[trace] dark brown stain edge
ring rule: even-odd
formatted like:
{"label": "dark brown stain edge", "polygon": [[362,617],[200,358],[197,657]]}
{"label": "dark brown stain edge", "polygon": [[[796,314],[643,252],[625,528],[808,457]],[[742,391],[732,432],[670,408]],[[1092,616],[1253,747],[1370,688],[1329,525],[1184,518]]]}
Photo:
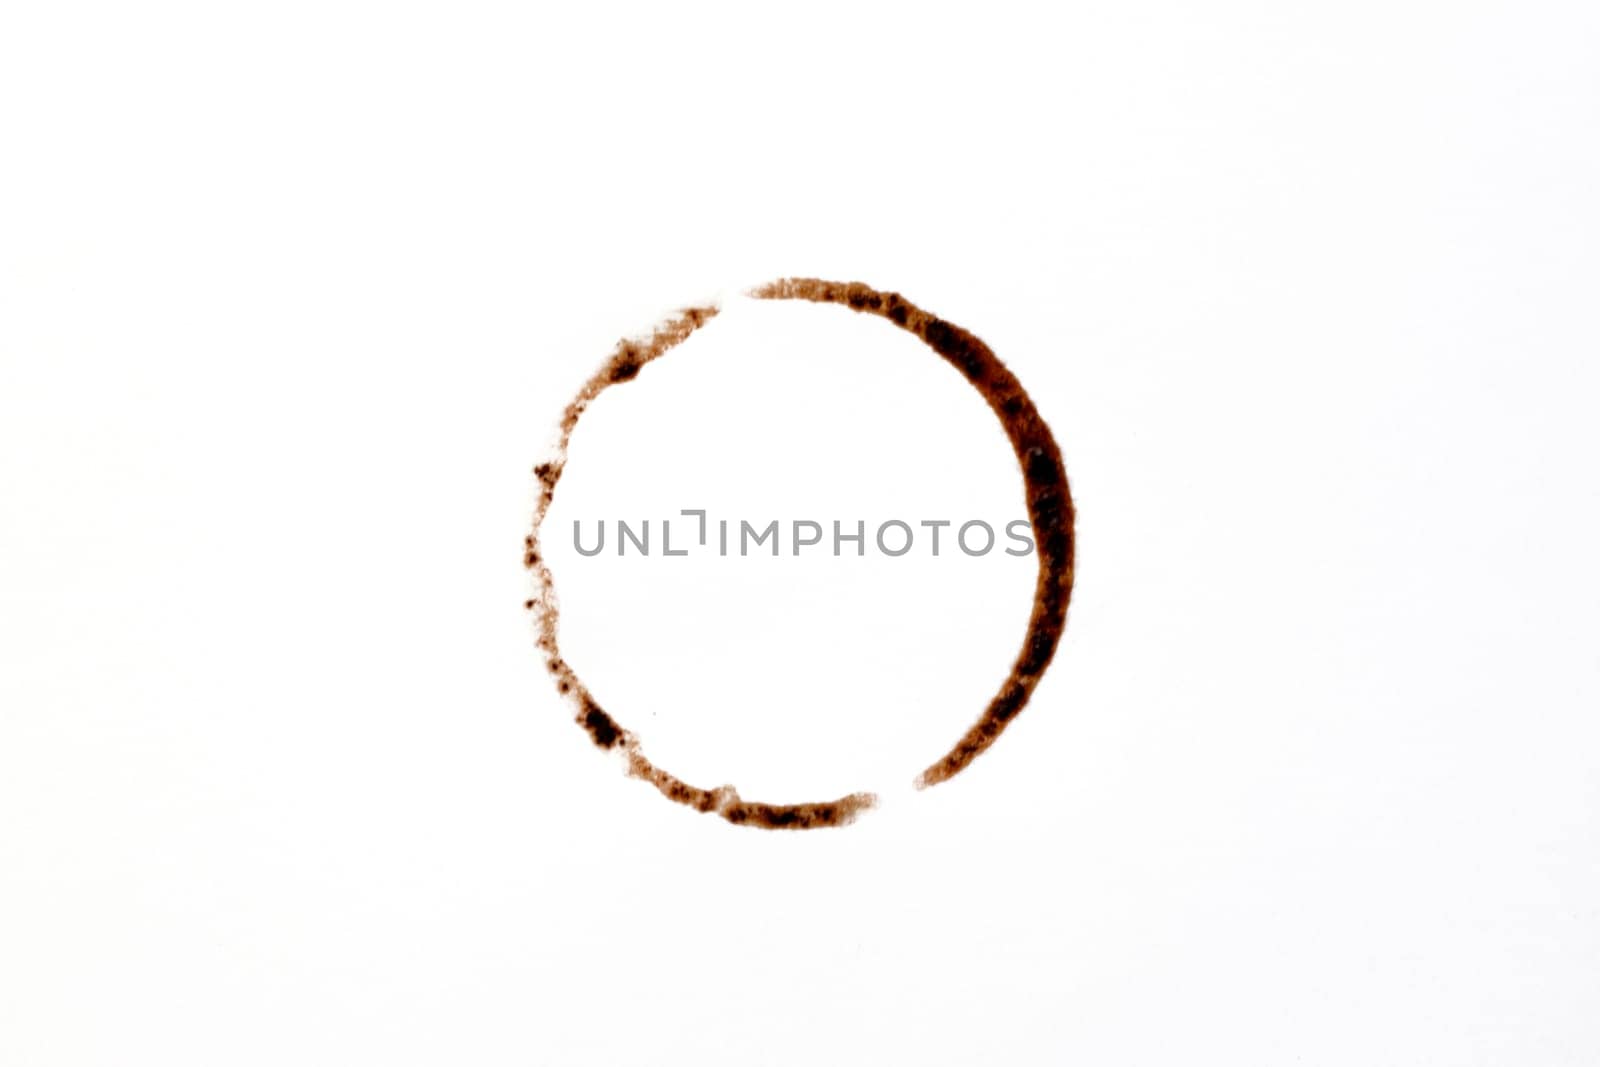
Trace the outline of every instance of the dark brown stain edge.
{"label": "dark brown stain edge", "polygon": [[925,769],[915,781],[918,789],[950,780],[990,746],[1023,709],[1055,653],[1064,629],[1074,578],[1075,548],[1075,511],[1061,453],[1055,439],[1021,383],[984,342],[966,330],[917,307],[897,292],[881,292],[859,282],[840,283],[811,278],[790,278],[771,282],[750,293],[760,299],[798,299],[842,305],[859,312],[875,314],[916,335],[961,373],[985,399],[1003,427],[1021,466],[1028,510],[1038,550],[1038,574],[1033,605],[1022,647],[1005,681],[975,723],[945,755]]}

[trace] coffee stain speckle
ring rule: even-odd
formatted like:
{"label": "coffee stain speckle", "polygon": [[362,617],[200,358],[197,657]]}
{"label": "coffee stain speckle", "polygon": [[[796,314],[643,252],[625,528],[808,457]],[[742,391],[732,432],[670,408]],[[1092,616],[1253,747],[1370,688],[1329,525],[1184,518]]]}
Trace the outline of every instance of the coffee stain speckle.
{"label": "coffee stain speckle", "polygon": [[[914,782],[919,789],[950,780],[990,747],[1025,706],[1060,644],[1073,585],[1075,548],[1074,507],[1059,447],[1023,386],[987,345],[973,334],[914,305],[898,293],[879,291],[863,284],[790,277],[760,286],[748,294],[757,299],[834,303],[861,313],[875,314],[918,336],[965,377],[995,412],[1019,461],[1038,554],[1038,574],[1027,632],[1009,674],[977,720],[948,752],[924,769]],[[717,315],[715,305],[685,309],[658,326],[647,339],[623,340],[563,412],[555,458],[533,468],[539,487],[532,532],[525,540],[524,563],[534,576],[535,597],[524,604],[534,613],[538,645],[561,694],[576,701],[576,720],[599,748],[624,752],[628,774],[652,784],[664,797],[702,812],[714,813],[734,824],[770,829],[806,829],[847,825],[877,802],[874,794],[863,792],[828,801],[792,804],[745,801],[730,784],[710,790],[690,785],[651,763],[643,754],[638,738],[609,715],[562,657],[558,646],[559,610],[553,578],[540,550],[540,531],[565,465],[571,434],[583,412],[605,388],[633,380],[647,366]]]}

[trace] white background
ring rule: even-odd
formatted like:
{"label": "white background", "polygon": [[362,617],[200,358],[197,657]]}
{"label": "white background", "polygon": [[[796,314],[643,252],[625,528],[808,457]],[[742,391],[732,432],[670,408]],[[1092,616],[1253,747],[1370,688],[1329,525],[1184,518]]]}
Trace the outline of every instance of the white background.
{"label": "white background", "polygon": [[[0,20],[0,1064],[1592,1064],[1600,1060],[1600,580],[1596,445],[1600,14],[1588,3],[1109,4],[862,11],[856,6],[19,4]],[[586,742],[533,654],[520,556],[533,479],[564,401],[617,340],[672,310],[787,273],[858,279],[895,290],[982,335],[1020,375],[1060,437],[1080,506],[1080,581],[1065,645],[1027,712],[966,775],[924,794],[905,788],[1004,672],[1026,610],[1027,574],[1001,561],[668,561],[597,559],[561,570],[573,659],[624,723],[680,774],[773,801],[877,787],[886,803],[846,831],[765,835],[667,804]],[[732,516],[959,518],[1021,498],[998,428],[951,371],[883,323],[835,309],[743,309],[598,403],[575,437],[567,519],[707,506]],[[732,722],[723,753],[693,743]]]}

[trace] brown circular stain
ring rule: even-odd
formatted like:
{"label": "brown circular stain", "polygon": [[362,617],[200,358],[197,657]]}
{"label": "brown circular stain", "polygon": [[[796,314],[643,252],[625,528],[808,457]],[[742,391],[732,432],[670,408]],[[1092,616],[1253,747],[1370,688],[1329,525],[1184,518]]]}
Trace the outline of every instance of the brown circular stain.
{"label": "brown circular stain", "polygon": [[[1038,574],[1027,632],[1009,674],[976,721],[944,755],[921,772],[915,783],[919,789],[951,779],[988,748],[1023,709],[1056,651],[1063,631],[1074,578],[1074,509],[1059,447],[1023,386],[983,341],[964,329],[919,308],[897,293],[879,291],[859,282],[842,283],[796,278],[770,282],[749,293],[754,298],[839,304],[858,312],[875,314],[918,336],[965,377],[996,413],[1021,466],[1028,510],[1038,552]],[[560,693],[576,702],[576,720],[600,748],[624,752],[629,775],[646,780],[669,799],[703,812],[714,812],[731,823],[770,829],[804,829],[846,825],[877,799],[866,791],[819,803],[775,804],[744,800],[730,784],[708,790],[688,784],[647,760],[635,735],[621,726],[601,705],[561,655],[557,641],[559,610],[553,579],[540,546],[540,530],[566,462],[571,433],[588,405],[607,387],[633,380],[644,366],[662,355],[717,315],[716,307],[688,308],[660,325],[647,340],[623,340],[563,412],[555,458],[534,468],[540,486],[531,531],[525,540],[524,564],[534,576],[535,596],[524,605],[535,613],[537,643]]]}

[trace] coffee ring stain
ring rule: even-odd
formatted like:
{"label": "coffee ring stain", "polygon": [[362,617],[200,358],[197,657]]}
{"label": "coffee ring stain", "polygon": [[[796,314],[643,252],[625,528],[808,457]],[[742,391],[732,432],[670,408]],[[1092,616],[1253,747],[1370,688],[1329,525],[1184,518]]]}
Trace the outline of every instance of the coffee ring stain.
{"label": "coffee ring stain", "polygon": [[[923,770],[914,783],[920,789],[949,780],[987,749],[1025,706],[1056,651],[1063,632],[1074,579],[1075,512],[1060,449],[1022,384],[983,341],[964,329],[919,308],[898,293],[879,291],[861,283],[790,277],[762,285],[748,294],[754,298],[838,304],[858,312],[878,315],[919,337],[966,378],[995,412],[1019,461],[1038,555],[1038,573],[1027,631],[1012,669],[978,719],[947,753]],[[599,748],[624,752],[629,775],[648,782],[669,799],[703,812],[714,812],[731,823],[769,829],[805,829],[846,825],[877,802],[874,794],[863,792],[820,803],[776,804],[743,800],[731,785],[708,789],[692,786],[651,763],[643,754],[638,739],[606,712],[560,654],[557,638],[559,611],[552,575],[540,549],[540,530],[566,462],[571,433],[588,405],[607,387],[633,380],[643,369],[717,315],[716,306],[686,308],[656,328],[648,339],[622,341],[564,410],[555,458],[534,468],[539,487],[531,534],[525,538],[524,564],[534,575],[535,597],[524,604],[535,613],[537,643],[561,694],[576,701],[576,720]]]}

